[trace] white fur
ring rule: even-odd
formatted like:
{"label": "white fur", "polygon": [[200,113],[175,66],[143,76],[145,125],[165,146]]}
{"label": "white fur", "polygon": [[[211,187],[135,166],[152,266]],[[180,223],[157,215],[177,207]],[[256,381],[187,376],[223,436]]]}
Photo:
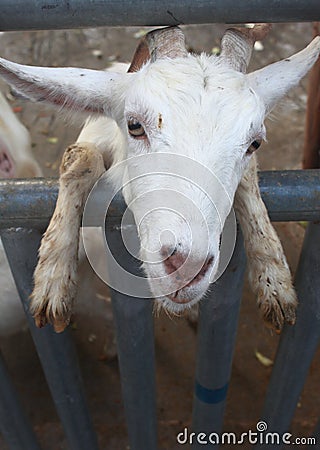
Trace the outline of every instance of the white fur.
{"label": "white fur", "polygon": [[[32,68],[2,61],[0,73],[20,90],[34,99],[42,99],[69,109],[97,112],[104,111],[105,117],[89,119],[80,137],[95,146],[78,142],[74,147],[74,167],[77,167],[77,148],[81,150],[79,162],[88,147],[91,176],[84,176],[83,169],[72,169],[74,181],[78,177],[77,189],[63,181],[70,169],[63,170],[57,207],[41,248],[39,265],[36,272],[33,306],[39,325],[52,321],[59,332],[69,320],[76,266],[74,249],[63,253],[63,260],[57,256],[72,239],[77,247],[79,221],[70,205],[70,198],[79,205],[79,216],[84,197],[101,171],[101,162],[93,157],[94,151],[102,153],[106,168],[129,157],[125,178],[114,180],[121,186],[132,175],[148,173],[148,166],[137,167],[132,157],[142,155],[178,155],[206,167],[221,180],[224,192],[220,189],[213,191],[213,203],[220,205],[218,211],[199,190],[195,189],[192,182],[164,176],[162,188],[173,191],[184,191],[202,214],[205,226],[201,225],[186,205],[182,211],[195,231],[190,241],[185,223],[170,211],[153,211],[154,199],[130,205],[139,229],[142,259],[151,250],[156,259],[144,263],[151,290],[157,298],[168,310],[181,311],[198,301],[206,291],[219,261],[219,239],[223,225],[232,205],[235,193],[252,157],[247,151],[253,141],[265,138],[264,118],[276,102],[308,71],[319,55],[320,39],[316,39],[307,48],[295,56],[248,75],[235,71],[223,57],[189,55],[185,58],[161,59],[147,63],[138,73],[104,75],[100,72],[71,69],[54,69]],[[270,223],[258,193],[255,167],[247,172],[238,197],[246,200],[246,210],[240,205],[241,219],[249,255],[262,255],[249,260],[252,283],[259,296],[259,301],[267,319],[277,328],[281,327],[283,320],[294,321],[295,296],[290,300],[278,285],[285,285],[292,292],[291,280],[282,249]],[[174,233],[181,255],[191,252],[191,263],[196,265],[209,259],[213,262],[199,282],[191,284],[186,272],[184,284],[177,280],[176,272],[167,275],[163,256],[158,248],[159,236],[169,228]],[[159,189],[159,178],[140,177],[123,191],[127,204],[145,194],[146,189]],[[139,121],[145,129],[146,137],[138,140],[129,136],[127,124],[131,120]],[[73,224],[72,229],[61,232],[56,223],[61,217]],[[66,293],[69,278],[61,287],[59,273],[65,269],[70,276],[70,295]],[[260,239],[250,239],[249,233],[263,233],[270,245],[265,246]],[[51,245],[46,249],[48,235],[54,243],[56,257],[52,257]],[[203,245],[204,230],[208,231],[208,245]],[[288,304],[288,314],[278,309]],[[142,221],[144,211],[149,211],[147,219]],[[276,249],[276,259],[269,257]],[[155,278],[165,280],[158,283]]]}
{"label": "white fur", "polygon": [[[2,171],[0,162],[0,178],[28,178],[34,176],[41,176],[42,172],[32,153],[30,143],[30,136],[26,128],[18,119],[7,102],[0,92],[0,152],[2,152],[3,162],[5,157],[7,162]],[[0,283],[1,287],[0,292],[0,336],[7,336],[15,333],[26,326],[26,321],[24,312],[19,297],[9,266],[0,237]]]}
{"label": "white fur", "polygon": [[0,164],[0,178],[21,178],[36,177],[43,176],[40,167],[34,158],[31,149],[30,136],[28,131],[24,125],[20,122],[3,96],[0,92],[0,160],[4,153],[12,165],[12,170],[8,172],[1,169],[1,161]]}
{"label": "white fur", "polygon": [[[28,178],[34,176],[42,176],[42,171],[34,157],[30,145],[30,136],[26,128],[17,118],[0,92],[0,142],[7,145],[1,147],[13,163],[11,172],[4,171],[2,174],[3,178]],[[51,246],[50,239],[48,239],[50,246],[44,248],[47,252],[49,247],[51,261],[56,260],[56,265],[52,270],[54,279],[59,281],[60,289],[66,279],[68,286],[68,292],[72,295],[70,288],[70,282],[75,279],[75,275],[69,279],[69,274],[76,271],[73,266],[77,267],[77,248],[80,216],[75,208],[78,199],[73,200],[71,189],[71,197],[69,193],[64,199],[60,195],[58,206],[62,202],[66,209],[70,202],[70,210],[76,211],[74,233],[72,229],[72,219],[71,214],[61,217],[54,216],[53,223],[58,231],[59,237],[64,244],[62,252],[59,246]],[[11,273],[2,242],[0,237],[0,336],[8,336],[19,332],[27,327],[26,319],[16,286]],[[73,152],[72,147],[66,153],[64,163],[69,156],[68,165],[69,175],[71,179],[72,166],[71,162]],[[104,169],[101,156],[94,150],[94,160],[101,161],[101,171],[98,177]],[[84,250],[80,245],[79,254],[79,259],[82,263],[86,258]],[[89,244],[91,251],[96,251],[96,241],[93,236]],[[60,259],[71,260],[66,271],[64,266],[59,264]],[[48,272],[48,266],[46,266],[46,277],[48,284],[52,286],[52,278]],[[83,304],[78,309],[82,315],[85,309]],[[90,144],[86,146],[86,154],[89,153]],[[88,170],[88,164],[84,163],[84,169]],[[89,180],[89,190],[93,184]],[[50,235],[50,229],[48,229],[46,236]],[[77,154],[81,154],[81,150],[77,149]],[[62,175],[61,180],[62,187],[64,179]],[[80,181],[77,179],[73,187]],[[47,239],[43,238],[43,246]],[[61,272],[55,269],[61,267]],[[64,219],[66,223],[62,224]],[[45,288],[43,283],[41,287]]]}
{"label": "white fur", "polygon": [[[104,170],[103,158],[93,145],[86,143],[72,145],[66,150],[60,167],[59,194],[54,214],[44,235],[39,252],[39,261],[34,274],[34,280],[35,286],[32,295],[32,307],[36,312],[35,317],[37,325],[42,327],[44,318],[54,322],[56,331],[62,331],[70,318],[70,307],[76,294],[76,278],[78,263],[78,251],[81,216],[85,201],[96,180],[100,177]],[[51,305],[48,309],[47,304]]]}
{"label": "white fur", "polygon": [[235,204],[237,215],[243,232],[248,261],[248,274],[251,287],[256,295],[263,317],[267,324],[271,325],[277,330],[281,329],[285,321],[292,324],[295,322],[295,311],[297,304],[296,294],[292,284],[290,271],[279,238],[271,224],[266,208],[261,198],[258,183],[256,157],[251,160],[250,166],[243,177],[236,193]]}

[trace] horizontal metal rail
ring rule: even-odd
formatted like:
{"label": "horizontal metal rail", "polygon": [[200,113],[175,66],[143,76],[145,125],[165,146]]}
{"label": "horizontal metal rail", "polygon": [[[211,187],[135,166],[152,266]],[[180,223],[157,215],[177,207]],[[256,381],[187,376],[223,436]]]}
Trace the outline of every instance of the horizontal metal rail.
{"label": "horizontal metal rail", "polygon": [[273,22],[287,22],[316,21],[320,20],[320,0],[243,0],[236,2],[232,0],[203,0],[199,1],[187,0],[147,0],[139,1],[115,0],[12,0],[2,0],[0,6],[0,30],[5,31],[17,30],[50,29],[61,29],[85,27],[112,26],[149,26],[187,24],[220,23]]}
{"label": "horizontal metal rail", "polygon": [[[293,170],[291,171],[268,171],[260,173],[260,190],[272,221],[315,221],[320,220],[320,170]],[[58,193],[58,179],[34,179],[32,180],[0,180],[0,229],[15,227],[31,228],[41,230],[45,229],[53,213]],[[126,206],[122,197],[118,195],[114,200],[108,214],[108,226],[119,225]],[[96,226],[101,224],[95,223],[95,218],[93,213],[91,226]],[[97,206],[102,204],[103,199],[96,198]]]}
{"label": "horizontal metal rail", "polygon": [[[70,450],[99,450],[85,398],[85,393],[76,351],[72,337],[68,330],[58,334],[49,326],[40,329],[36,327],[34,320],[29,309],[30,297],[33,287],[33,274],[38,260],[37,256],[42,236],[39,230],[21,229],[0,230],[0,235],[23,307],[29,324],[29,328],[33,339],[59,416],[68,440]],[[20,417],[16,424],[17,430],[13,430],[13,424],[8,425],[8,431],[4,436],[10,444],[8,433],[12,435],[14,431],[25,432],[22,428],[25,424]],[[36,446],[32,447],[28,441],[23,441],[21,446],[10,446],[10,450],[35,450]],[[5,399],[13,411],[15,406],[10,403],[14,394],[12,393],[10,397]],[[2,404],[2,408],[7,405]]]}

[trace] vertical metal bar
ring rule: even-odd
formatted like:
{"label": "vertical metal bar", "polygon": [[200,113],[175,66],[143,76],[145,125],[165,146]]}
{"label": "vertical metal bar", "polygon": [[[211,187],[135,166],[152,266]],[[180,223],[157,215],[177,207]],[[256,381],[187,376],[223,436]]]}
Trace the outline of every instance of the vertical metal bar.
{"label": "vertical metal bar", "polygon": [[76,354],[72,340],[67,330],[60,334],[56,334],[50,325],[40,330],[36,327],[30,314],[28,305],[33,283],[33,274],[37,261],[37,254],[41,239],[41,235],[39,231],[19,228],[1,231],[2,240],[8,259],[29,323],[30,330],[59,416],[65,431],[71,450],[97,450],[98,446],[86,403],[82,381]]}
{"label": "vertical metal bar", "polygon": [[131,297],[112,291],[112,300],[117,336],[117,344],[122,386],[122,391],[130,445],[130,450],[153,450],[157,449],[156,392],[155,385],[154,346],[154,336],[151,300],[139,299]]}
{"label": "vertical metal bar", "polygon": [[[217,433],[221,431],[232,362],[240,304],[241,300],[245,267],[245,258],[242,235],[239,231],[234,253],[228,267],[222,276],[213,286],[209,297],[201,302],[198,334],[196,376],[193,410],[193,433]],[[198,443],[194,438],[192,448],[197,449],[203,448],[203,444]],[[205,447],[212,448],[216,446],[213,438]]]}
{"label": "vertical metal bar", "polygon": [[5,362],[1,354],[0,355],[0,430],[10,450],[40,450],[40,448],[28,419],[23,410],[7,369]]}
{"label": "vertical metal bar", "polygon": [[[319,418],[318,422],[314,431],[312,434],[312,437],[314,437],[316,441],[316,443],[319,447],[320,441],[320,418]],[[313,448],[313,449],[315,448],[314,445],[310,445],[309,447],[310,449]]]}
{"label": "vertical metal bar", "polygon": [[[307,229],[296,275],[295,282],[299,300],[297,319],[295,326],[285,326],[281,336],[275,362],[267,392],[264,407],[261,418],[267,425],[268,431],[282,434],[288,431],[301,392],[313,357],[320,338],[320,258],[320,223],[310,223]],[[269,448],[266,444],[262,444],[255,447],[260,449]],[[280,448],[284,445],[280,444],[273,444],[273,448]]]}
{"label": "vertical metal bar", "polygon": [[[155,382],[154,330],[152,313],[153,309],[153,301],[149,299],[134,298],[111,289],[111,293],[116,332],[119,362],[123,397],[129,440],[130,450],[157,450],[156,391]],[[122,266],[134,274],[142,276],[139,262],[134,260],[127,252],[123,244],[120,229],[108,229],[107,238],[112,253],[116,255]]]}

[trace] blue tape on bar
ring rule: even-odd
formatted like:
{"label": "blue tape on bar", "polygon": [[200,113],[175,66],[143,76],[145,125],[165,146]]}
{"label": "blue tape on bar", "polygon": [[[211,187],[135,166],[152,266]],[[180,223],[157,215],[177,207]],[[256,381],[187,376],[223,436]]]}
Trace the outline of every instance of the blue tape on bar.
{"label": "blue tape on bar", "polygon": [[198,399],[203,402],[209,404],[214,404],[219,403],[225,400],[227,394],[229,383],[227,383],[222,387],[214,390],[206,388],[196,381],[195,386],[195,394]]}

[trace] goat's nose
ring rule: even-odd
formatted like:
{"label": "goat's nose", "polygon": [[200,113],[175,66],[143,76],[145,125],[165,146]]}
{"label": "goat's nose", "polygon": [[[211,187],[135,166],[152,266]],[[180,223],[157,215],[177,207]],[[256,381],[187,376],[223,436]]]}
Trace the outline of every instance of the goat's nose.
{"label": "goat's nose", "polygon": [[165,269],[167,274],[169,275],[179,269],[185,262],[189,254],[185,254],[179,251],[178,251],[176,247],[166,246],[162,246],[161,250],[161,254],[164,259],[163,264],[164,262]]}
{"label": "goat's nose", "polygon": [[[161,253],[164,259],[165,258],[163,262],[165,267],[166,273],[169,275],[177,271],[182,278],[189,279],[188,285],[193,285],[199,282],[206,274],[212,266],[214,259],[212,255],[208,256],[205,260],[201,261],[194,261],[192,257],[187,253],[183,253],[175,248],[168,246],[162,246]],[[181,269],[182,265],[184,267]]]}

